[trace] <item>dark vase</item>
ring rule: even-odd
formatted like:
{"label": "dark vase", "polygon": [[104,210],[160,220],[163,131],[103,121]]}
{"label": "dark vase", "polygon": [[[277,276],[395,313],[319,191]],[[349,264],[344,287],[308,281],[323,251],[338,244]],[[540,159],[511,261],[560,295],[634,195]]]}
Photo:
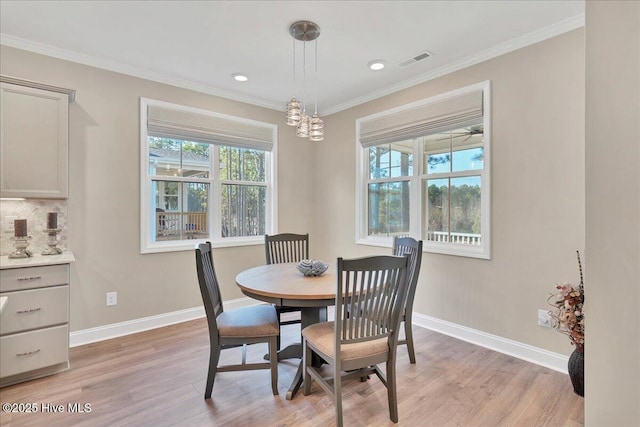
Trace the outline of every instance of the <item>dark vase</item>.
{"label": "dark vase", "polygon": [[568,363],[568,371],[574,390],[574,392],[580,396],[584,397],[584,347],[582,352],[577,350],[576,348],[570,356]]}

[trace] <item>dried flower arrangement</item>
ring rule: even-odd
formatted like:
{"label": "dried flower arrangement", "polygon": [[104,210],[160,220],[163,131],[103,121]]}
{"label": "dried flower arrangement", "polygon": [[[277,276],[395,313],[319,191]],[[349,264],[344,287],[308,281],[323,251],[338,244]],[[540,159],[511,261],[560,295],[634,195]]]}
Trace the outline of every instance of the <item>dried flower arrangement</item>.
{"label": "dried flower arrangement", "polygon": [[556,308],[548,313],[554,321],[554,328],[569,337],[572,345],[575,345],[577,350],[582,353],[584,350],[584,340],[585,336],[584,321],[584,312],[583,308],[584,300],[584,283],[579,251],[577,251],[577,257],[580,275],[580,284],[576,287],[568,283],[560,284],[556,284],[557,293],[551,294],[548,299],[549,304]]}

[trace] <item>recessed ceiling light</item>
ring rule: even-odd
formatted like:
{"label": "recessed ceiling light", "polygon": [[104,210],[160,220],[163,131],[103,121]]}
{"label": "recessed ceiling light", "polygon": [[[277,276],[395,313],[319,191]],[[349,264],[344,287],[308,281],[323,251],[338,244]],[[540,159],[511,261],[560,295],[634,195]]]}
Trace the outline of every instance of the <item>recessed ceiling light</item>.
{"label": "recessed ceiling light", "polygon": [[240,73],[235,73],[231,75],[234,79],[235,80],[239,82],[244,82],[248,81],[248,79],[247,75]]}
{"label": "recessed ceiling light", "polygon": [[374,71],[378,71],[383,69],[385,66],[385,61],[381,60],[374,60],[372,61],[371,61],[367,64],[369,68],[370,69]]}

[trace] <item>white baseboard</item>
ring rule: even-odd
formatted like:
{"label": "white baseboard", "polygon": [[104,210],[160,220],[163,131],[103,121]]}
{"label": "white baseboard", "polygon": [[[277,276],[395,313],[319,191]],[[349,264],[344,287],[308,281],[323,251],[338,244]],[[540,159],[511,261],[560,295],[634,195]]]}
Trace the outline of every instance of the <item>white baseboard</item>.
{"label": "white baseboard", "polygon": [[[70,347],[74,347],[118,337],[140,332],[200,318],[205,317],[204,306],[171,312],[102,326],[73,332],[70,333]],[[223,302],[226,309],[232,309],[247,306],[261,304],[257,301],[247,297],[236,299]]]}
{"label": "white baseboard", "polygon": [[561,372],[567,374],[567,369],[568,357],[563,355],[498,336],[425,315],[413,312],[413,324],[446,335],[505,354]]}
{"label": "white baseboard", "polygon": [[[418,313],[413,312],[413,324],[446,335],[536,364],[567,374],[568,357],[542,349],[505,338]],[[100,341],[145,331],[187,321],[205,317],[204,307],[201,306],[157,315],[78,331],[70,332],[70,347],[74,347]],[[230,309],[260,304],[260,302],[247,297],[225,301],[225,308]]]}

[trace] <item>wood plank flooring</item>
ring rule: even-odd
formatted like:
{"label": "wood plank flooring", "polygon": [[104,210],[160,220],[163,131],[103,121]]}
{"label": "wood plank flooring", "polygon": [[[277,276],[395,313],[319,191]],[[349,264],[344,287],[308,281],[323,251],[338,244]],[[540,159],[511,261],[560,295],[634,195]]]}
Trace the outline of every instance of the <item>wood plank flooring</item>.
{"label": "wood plank flooring", "polygon": [[[271,394],[269,370],[221,373],[217,375],[211,401],[203,398],[208,363],[209,347],[206,319],[200,319],[150,331],[70,349],[71,371],[0,389],[0,403],[37,403],[38,413],[0,413],[0,426],[325,426],[334,424],[334,407],[329,397],[315,384],[311,395],[304,397],[301,392],[291,402],[284,399],[299,359],[280,362],[279,367],[279,397]],[[417,364],[411,366],[404,345],[398,351],[399,426],[577,426],[584,424],[583,399],[573,393],[569,378],[563,374],[424,329],[414,326]],[[376,377],[366,382],[348,382],[343,386],[344,418],[346,426],[392,426],[389,416],[385,388]],[[299,335],[299,324],[283,327],[283,343],[295,342]],[[266,351],[266,345],[249,346],[248,361],[258,361]],[[222,361],[236,363],[240,360],[240,349],[223,350]],[[90,413],[69,413],[68,403],[90,404]],[[42,404],[63,405],[63,413],[42,413]]]}

